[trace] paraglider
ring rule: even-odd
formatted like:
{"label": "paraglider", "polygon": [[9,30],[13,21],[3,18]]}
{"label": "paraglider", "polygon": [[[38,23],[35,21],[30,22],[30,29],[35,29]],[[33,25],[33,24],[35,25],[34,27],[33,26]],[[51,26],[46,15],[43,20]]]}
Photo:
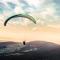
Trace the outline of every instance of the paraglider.
{"label": "paraglider", "polygon": [[14,15],[10,17],[7,19],[6,20],[4,23],[4,26],[6,26],[8,21],[12,19],[13,18],[21,17],[26,18],[30,20],[34,23],[36,24],[36,23],[35,19],[31,16],[26,14],[16,14],[18,15]]}
{"label": "paraglider", "polygon": [[[7,22],[13,18],[21,17],[26,18],[30,20],[35,24],[36,24],[36,22],[34,18],[32,16],[24,14],[16,14],[18,15],[14,15],[5,20],[4,25],[5,27],[7,24]],[[26,43],[27,42],[23,41],[23,45],[26,45]]]}

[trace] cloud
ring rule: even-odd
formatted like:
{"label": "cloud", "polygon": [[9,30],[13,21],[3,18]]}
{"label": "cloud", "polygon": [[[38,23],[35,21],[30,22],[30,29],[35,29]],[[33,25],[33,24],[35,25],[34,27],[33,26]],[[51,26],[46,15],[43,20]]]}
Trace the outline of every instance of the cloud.
{"label": "cloud", "polygon": [[[25,13],[32,15],[36,20],[37,21],[37,25],[41,25],[41,26],[47,26],[47,25],[51,25],[51,24],[60,24],[59,22],[60,22],[59,18],[60,18],[60,7],[59,6],[60,1],[57,0],[36,0],[36,3],[35,0],[2,0],[2,1],[0,1],[1,4],[0,6],[1,6],[0,12],[3,7],[4,9],[2,11],[4,11],[3,14],[0,14],[0,15],[4,16],[4,18],[3,19],[5,20],[5,19],[7,19],[7,17],[14,15],[14,14]],[[30,24],[30,22],[26,23],[26,20],[24,20],[24,22],[26,25],[28,25],[28,23]],[[18,23],[19,23],[19,20],[18,20]],[[5,7],[3,5],[5,5]],[[5,11],[4,10],[5,10]],[[1,17],[2,18],[2,17]],[[14,21],[15,21],[15,20]]]}

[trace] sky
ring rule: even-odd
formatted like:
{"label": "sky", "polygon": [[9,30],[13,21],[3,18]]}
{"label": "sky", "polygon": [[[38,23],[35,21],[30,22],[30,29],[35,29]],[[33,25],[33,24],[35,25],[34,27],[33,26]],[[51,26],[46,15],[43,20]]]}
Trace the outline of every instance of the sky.
{"label": "sky", "polygon": [[[60,44],[60,0],[0,0],[0,41],[19,41],[28,40],[26,41],[39,40],[48,41],[58,43]],[[4,23],[7,18],[16,14],[28,14],[35,18],[36,22],[38,23],[36,24],[35,24],[26,18],[20,18],[22,17],[12,19],[9,21],[6,27],[4,27]]]}

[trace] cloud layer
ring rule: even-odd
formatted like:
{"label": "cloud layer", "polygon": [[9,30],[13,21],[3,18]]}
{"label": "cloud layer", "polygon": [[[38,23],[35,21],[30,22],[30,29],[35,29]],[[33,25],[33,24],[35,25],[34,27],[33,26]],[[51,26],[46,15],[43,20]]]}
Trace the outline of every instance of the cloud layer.
{"label": "cloud layer", "polygon": [[[60,9],[59,4],[60,6],[60,1],[58,0],[4,0],[0,1],[0,21],[2,21],[2,22],[10,16],[15,15],[13,14],[24,13],[29,14],[33,16],[36,20],[37,21],[37,25],[45,25],[43,26],[47,25],[46,26],[53,24],[60,24],[60,19],[59,21],[60,17]],[[22,25],[24,21],[25,22],[29,20],[27,20],[25,21],[25,19],[22,23]],[[30,21],[29,22],[29,24],[31,24]],[[18,21],[19,23],[20,18]],[[28,25],[28,23],[25,24]],[[36,2],[35,3],[35,1],[36,1]],[[2,17],[1,18],[1,16],[2,16]],[[18,18],[17,17],[17,19],[18,19]],[[15,20],[14,21],[15,23]]]}

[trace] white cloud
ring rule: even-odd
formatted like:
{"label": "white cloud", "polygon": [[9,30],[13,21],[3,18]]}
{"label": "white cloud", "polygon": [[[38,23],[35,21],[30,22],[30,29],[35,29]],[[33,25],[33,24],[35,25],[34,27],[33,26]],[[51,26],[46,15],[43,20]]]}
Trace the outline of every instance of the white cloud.
{"label": "white cloud", "polygon": [[46,0],[27,0],[25,1],[29,3],[29,5],[34,6],[37,8]]}
{"label": "white cloud", "polygon": [[24,12],[22,8],[18,6],[16,6],[16,8],[14,10],[15,13],[20,14],[18,13],[23,13]]}
{"label": "white cloud", "polygon": [[38,6],[39,2],[39,0],[36,0],[36,3],[35,0],[25,0],[31,5]]}
{"label": "white cloud", "polygon": [[51,6],[49,6],[47,7],[44,8],[46,9],[42,10],[41,14],[40,12],[41,16],[45,17],[43,18],[47,17],[47,15],[53,16],[55,11],[55,9]]}

